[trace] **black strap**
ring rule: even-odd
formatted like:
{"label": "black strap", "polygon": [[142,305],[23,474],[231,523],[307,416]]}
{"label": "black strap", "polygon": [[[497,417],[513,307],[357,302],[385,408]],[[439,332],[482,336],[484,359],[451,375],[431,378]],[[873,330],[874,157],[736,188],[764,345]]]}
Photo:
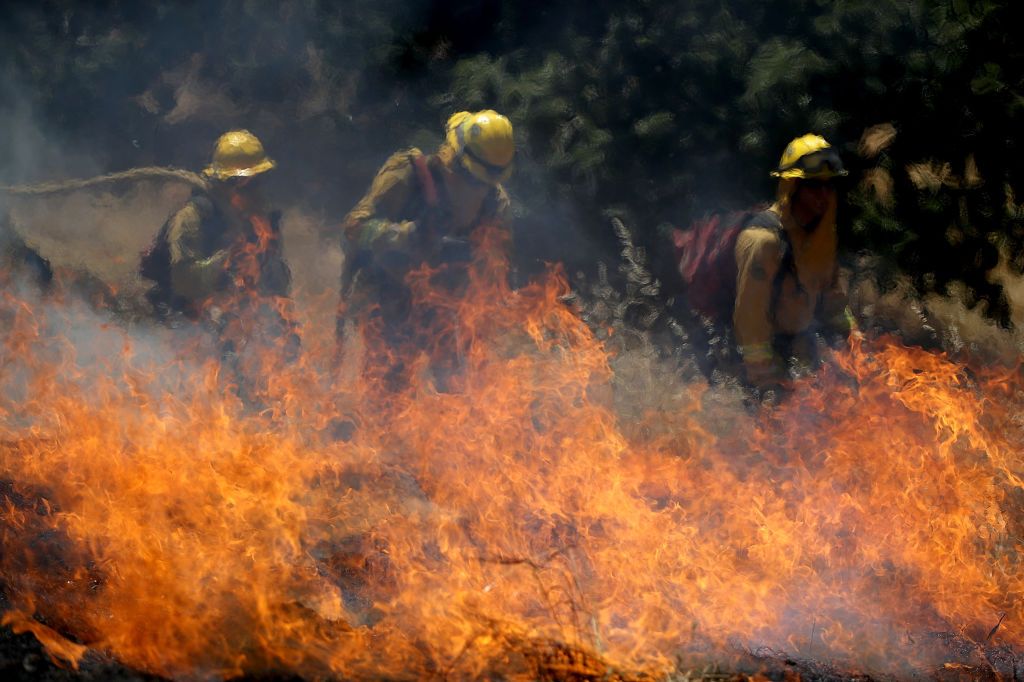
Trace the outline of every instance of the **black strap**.
{"label": "black strap", "polygon": [[430,167],[427,158],[421,154],[415,154],[411,157],[411,161],[419,181],[421,191],[424,201],[428,207],[433,207],[437,205],[439,200],[438,189],[438,184]]}
{"label": "black strap", "polygon": [[435,155],[419,157],[413,161],[420,187],[419,204],[416,210],[410,212],[410,218],[419,223],[419,229],[420,237],[433,239],[440,227],[446,220],[450,204],[447,186],[439,173],[438,165],[440,161]]}
{"label": "black strap", "polygon": [[773,280],[770,310],[770,315],[774,318],[778,300],[781,295],[783,281],[787,275],[792,274],[798,291],[804,293],[803,288],[796,270],[794,252],[791,242],[778,214],[768,209],[755,214],[747,221],[746,228],[758,227],[774,231],[779,236],[782,253],[779,268]]}

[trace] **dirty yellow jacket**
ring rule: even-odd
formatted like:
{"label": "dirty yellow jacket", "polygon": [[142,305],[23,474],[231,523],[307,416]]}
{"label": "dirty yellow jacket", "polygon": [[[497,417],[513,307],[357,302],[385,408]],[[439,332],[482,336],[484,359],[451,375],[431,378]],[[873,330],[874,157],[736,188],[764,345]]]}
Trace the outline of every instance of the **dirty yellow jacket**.
{"label": "dirty yellow jacket", "polygon": [[[473,185],[453,182],[452,171],[446,168],[434,157],[424,157],[420,149],[412,148],[395,153],[389,157],[375,177],[368,192],[348,214],[343,222],[343,230],[349,245],[374,249],[396,247],[410,242],[411,230],[395,230],[394,225],[408,222],[417,223],[416,229],[423,231],[428,227],[435,227],[452,236],[465,236],[476,226],[488,220],[504,220],[509,207],[509,198],[501,185],[483,192]],[[425,158],[432,177],[436,198],[431,203],[414,165],[416,157]],[[425,221],[439,224],[430,226],[417,224]]]}
{"label": "dirty yellow jacket", "polygon": [[[273,225],[274,233],[262,250],[255,249],[258,238],[244,216],[232,214],[215,206],[208,196],[196,196],[172,216],[165,227],[170,257],[170,286],[173,298],[190,307],[194,307],[209,299],[233,294],[243,277],[240,268],[256,269],[254,281],[243,284],[255,288],[253,292],[263,296],[288,296],[290,287],[290,271],[284,259],[280,236],[276,231],[277,216],[267,217],[268,225]],[[246,263],[243,254],[247,250],[254,262]]]}
{"label": "dirty yellow jacket", "polygon": [[[424,156],[420,150],[413,148],[395,153],[386,161],[373,180],[370,189],[343,221],[343,245],[346,261],[342,282],[339,333],[346,317],[351,319],[372,308],[399,325],[408,315],[409,293],[404,281],[408,272],[424,263],[434,265],[468,260],[469,250],[468,235],[479,225],[489,222],[503,222],[509,209],[509,198],[501,186],[491,187],[471,182],[446,166],[437,156]],[[431,179],[428,187],[416,165],[416,158],[424,160]]]}
{"label": "dirty yellow jacket", "polygon": [[[795,223],[791,215],[775,206],[771,209],[780,215],[785,238],[774,228],[751,226],[741,232],[736,241],[737,286],[733,318],[734,333],[749,381],[755,385],[771,384],[785,375],[785,359],[778,356],[774,343],[781,336],[796,336],[809,331],[817,324],[839,328],[849,324],[845,294],[839,286],[837,260],[837,237],[834,219],[823,221],[815,231],[808,232]],[[792,249],[789,258],[784,257],[787,249]],[[781,268],[790,264],[787,272],[780,272]]]}
{"label": "dirty yellow jacket", "polygon": [[192,301],[200,301],[210,297],[228,286],[229,281],[226,264],[231,235],[225,234],[214,234],[209,228],[210,222],[206,213],[195,201],[191,201],[170,218],[167,235],[170,251],[170,266],[171,288],[176,296]]}

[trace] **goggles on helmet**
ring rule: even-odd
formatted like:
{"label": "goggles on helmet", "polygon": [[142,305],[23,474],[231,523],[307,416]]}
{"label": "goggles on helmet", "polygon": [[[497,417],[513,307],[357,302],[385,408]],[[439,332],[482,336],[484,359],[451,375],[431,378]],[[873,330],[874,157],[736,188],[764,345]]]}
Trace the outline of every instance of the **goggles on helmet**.
{"label": "goggles on helmet", "polygon": [[836,176],[845,176],[847,173],[837,152],[829,147],[803,156],[787,167],[780,168],[773,174],[782,177],[804,178],[808,179],[815,178],[830,178]]}
{"label": "goggles on helmet", "polygon": [[[494,164],[486,160],[479,155],[466,140],[466,131],[464,126],[459,126],[455,131],[457,143],[458,153],[466,158],[492,182],[499,182],[507,178],[511,170],[511,164],[502,165]],[[481,181],[485,178],[477,178]]]}

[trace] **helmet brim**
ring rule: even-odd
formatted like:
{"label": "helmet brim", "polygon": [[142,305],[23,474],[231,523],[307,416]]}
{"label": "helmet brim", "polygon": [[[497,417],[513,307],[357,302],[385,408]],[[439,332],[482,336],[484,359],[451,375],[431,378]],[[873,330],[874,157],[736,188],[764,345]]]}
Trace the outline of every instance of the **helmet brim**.
{"label": "helmet brim", "polygon": [[803,179],[807,180],[818,179],[824,180],[839,177],[843,177],[849,174],[847,170],[831,171],[824,171],[816,173],[808,173],[802,169],[794,168],[783,171],[772,171],[771,176],[776,178],[787,179]]}
{"label": "helmet brim", "polygon": [[838,154],[831,147],[827,147],[801,156],[789,165],[778,167],[771,175],[775,177],[787,179],[823,180],[848,175]]}
{"label": "helmet brim", "polygon": [[244,168],[222,168],[216,165],[211,165],[203,171],[204,175],[220,180],[225,180],[237,177],[251,177],[268,171],[274,168],[277,164],[272,159],[268,158],[263,161],[253,166]]}

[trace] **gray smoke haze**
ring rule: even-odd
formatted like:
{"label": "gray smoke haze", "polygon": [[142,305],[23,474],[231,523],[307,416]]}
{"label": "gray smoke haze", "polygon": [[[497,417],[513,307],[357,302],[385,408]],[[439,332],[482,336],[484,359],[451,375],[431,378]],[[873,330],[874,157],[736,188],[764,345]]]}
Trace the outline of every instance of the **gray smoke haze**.
{"label": "gray smoke haze", "polygon": [[[143,80],[109,82],[110,120],[101,139],[80,138],[40,113],[31,81],[0,81],[0,182],[17,183],[87,176],[142,165],[171,165],[198,171],[207,163],[215,136],[229,128],[246,127],[257,133],[278,163],[270,184],[273,202],[283,210],[284,246],[306,339],[319,346],[333,335],[338,283],[344,260],[337,224],[366,188],[380,163],[394,150],[415,144],[429,151],[439,142],[442,119],[425,104],[438,95],[418,87],[377,88],[373,73],[360,71],[370,50],[393,50],[396,27],[392,16],[403,3],[383,3],[380,16],[350,17],[360,22],[350,44],[325,45],[313,41],[304,4],[269,4],[233,36],[226,27],[224,44],[201,51],[166,47],[188,39],[173,21],[163,24],[143,50],[166,50],[166,61],[141,55],[157,64]],[[0,216],[9,215],[9,227],[55,266],[77,273],[79,289],[108,288],[115,302],[112,310],[97,309],[88,295],[58,303],[39,296],[30,283],[19,280],[14,293],[41,307],[50,331],[67,339],[81,367],[101,364],[128,341],[141,365],[176,367],[152,388],[174,392],[197,368],[181,363],[175,350],[196,340],[196,332],[159,329],[147,321],[137,258],[166,219],[188,199],[189,188],[171,183],[145,183],[43,197],[9,198],[0,193]],[[594,229],[569,197],[545,197],[546,171],[524,148],[519,159],[520,178],[512,181],[514,211],[520,223],[521,269],[527,276],[543,269],[545,261],[568,261],[570,279],[593,314],[593,327],[613,329],[608,340],[614,376],[606,392],[589,398],[611,404],[625,434],[643,441],[674,432],[680,414],[696,412],[708,433],[741,441],[755,429],[757,416],[747,409],[739,386],[728,382],[696,397],[692,389],[705,381],[696,370],[692,347],[678,348],[678,339],[657,335],[628,316],[608,312],[624,302],[616,262],[606,244],[596,244],[593,235],[604,228],[613,243],[610,225]],[[963,293],[955,290],[922,297],[904,280],[884,291],[877,283],[875,262],[865,258],[852,264],[849,275],[855,312],[868,330],[897,331],[907,343],[941,347],[979,362],[1016,362],[1022,347],[1021,334],[1001,329],[963,304]],[[118,48],[127,39],[114,29],[98,34],[67,27],[65,38],[87,52]],[[767,643],[791,653],[786,633],[812,631],[813,613],[784,613],[780,628],[766,637]],[[1007,282],[1017,324],[1024,321],[1024,283],[1004,268],[996,274]],[[575,272],[600,260],[607,263],[611,282]],[[384,100],[397,113],[394,120],[381,120],[374,106]],[[796,432],[814,427],[810,413],[785,426]],[[881,612],[872,630],[899,629]],[[2,389],[25,390],[15,375]],[[444,104],[452,112],[465,106],[451,97]],[[407,8],[415,16],[426,3],[415,2]],[[327,58],[330,50],[341,50],[345,58]],[[78,112],[67,112],[69,121],[78,124]],[[741,642],[742,647],[756,647],[766,642]],[[883,668],[886,661],[863,661]],[[836,535],[853,530],[839,525]],[[849,576],[824,576],[840,582]]]}

